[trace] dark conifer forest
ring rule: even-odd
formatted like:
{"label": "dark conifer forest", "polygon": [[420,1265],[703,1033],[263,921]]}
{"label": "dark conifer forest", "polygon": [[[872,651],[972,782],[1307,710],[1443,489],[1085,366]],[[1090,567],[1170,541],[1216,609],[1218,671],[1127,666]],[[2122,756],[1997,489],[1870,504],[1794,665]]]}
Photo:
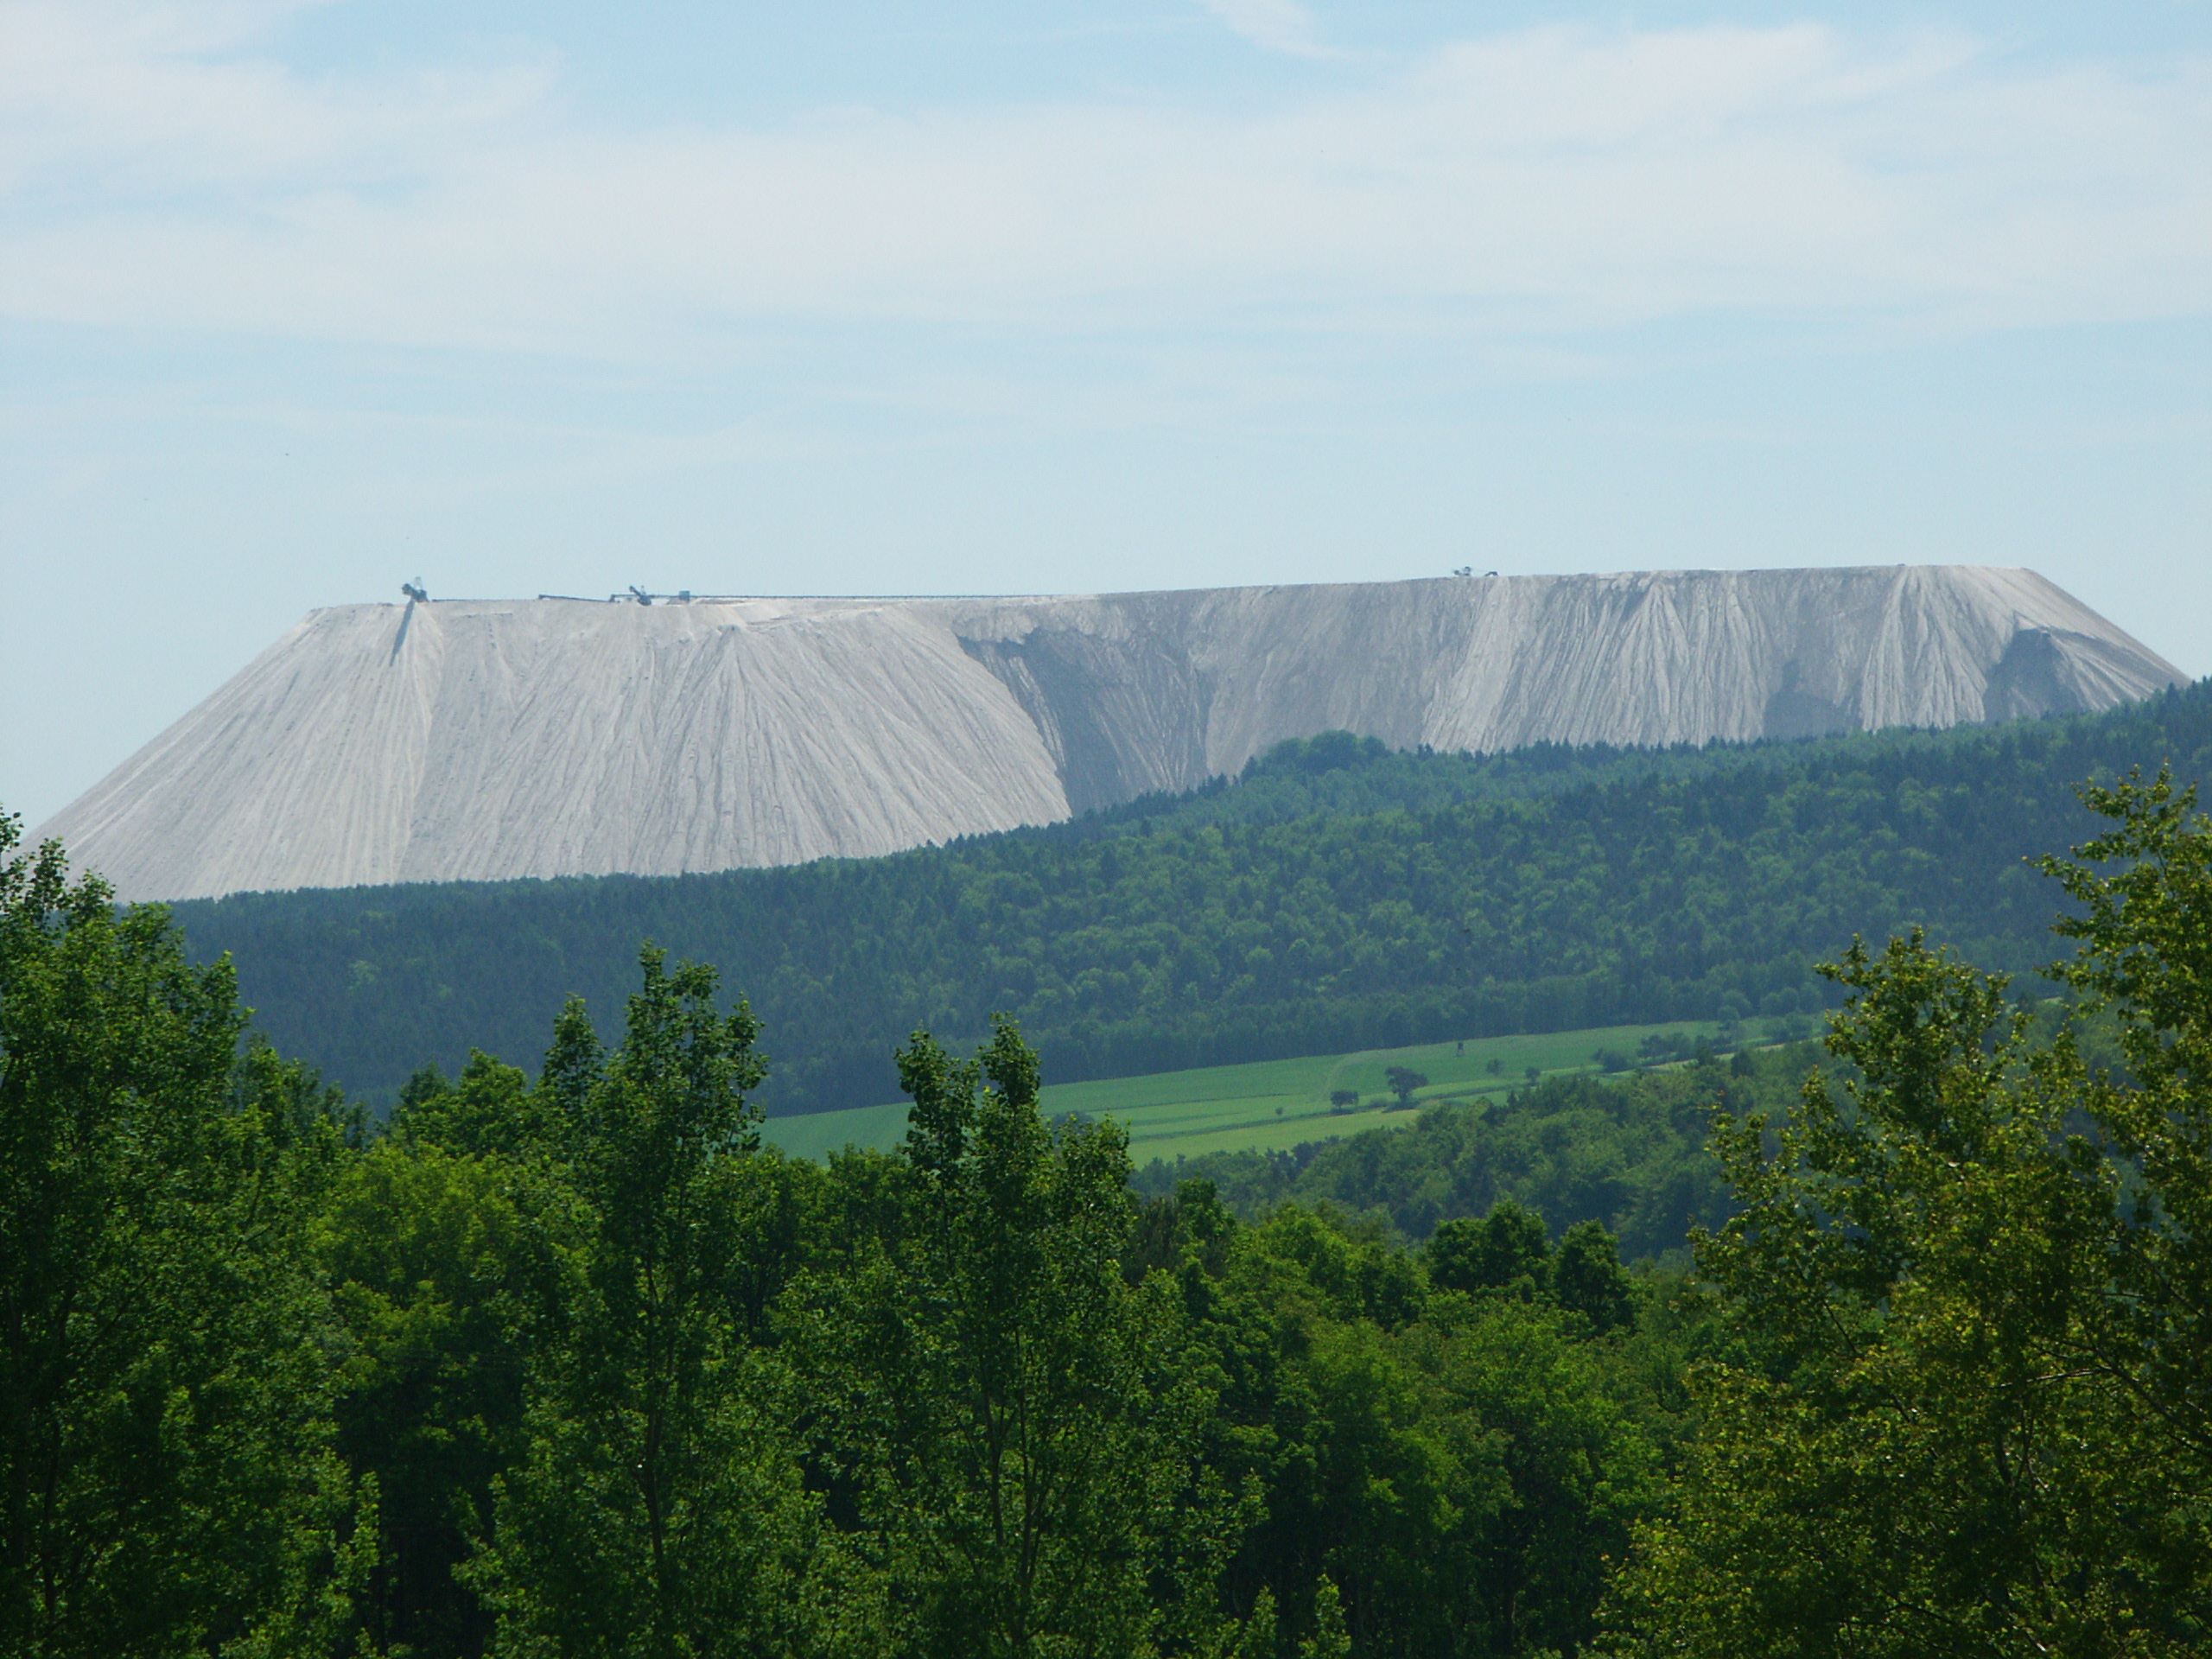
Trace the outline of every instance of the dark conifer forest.
{"label": "dark conifer forest", "polygon": [[[2176,1655],[2212,1640],[2212,822],[2166,777],[2063,785],[2158,747],[2202,761],[2203,688],[2102,721],[1694,756],[1546,755],[1487,765],[1316,743],[1278,754],[1234,788],[1004,842],[777,876],[389,895],[384,935],[353,893],[190,908],[254,962],[321,923],[362,929],[334,950],[419,988],[530,937],[487,925],[538,915],[550,960],[498,988],[511,1001],[609,928],[670,936],[684,903],[743,941],[766,984],[633,947],[620,1021],[549,997],[530,1047],[506,1033],[448,1071],[393,1053],[394,1105],[372,1114],[248,1022],[236,966],[0,827],[0,1653],[62,1656],[915,1656]],[[1044,1121],[1038,1093],[1056,1052],[993,1002],[1115,1054],[1105,1009],[1188,1008],[1164,1045],[1257,1043],[1330,988],[1351,1025],[1690,994],[1836,1006],[1824,1045],[1716,1054],[1620,1079],[1558,1079],[1298,1156],[1228,1158],[1137,1180],[1115,1124]],[[760,1142],[767,1067],[859,1005],[985,1024],[976,1043],[908,1033],[869,1090],[913,1102],[904,1146],[806,1163]],[[2055,957],[2056,1001],[1987,974],[1941,931],[1849,938],[1868,906],[1944,920],[2005,963]],[[433,1050],[467,1026],[459,991],[415,1028]],[[318,961],[296,945],[295,1024],[312,1024]],[[2043,868],[2015,865],[2018,838],[2065,823]],[[763,1014],[814,996],[813,1024],[784,1034]],[[384,1027],[334,1009],[356,1046]]]}
{"label": "dark conifer forest", "polygon": [[1974,728],[1677,751],[1530,750],[1491,758],[1390,752],[1340,734],[1281,747],[1234,783],[1105,811],[1065,824],[877,859],[676,878],[620,877],[249,895],[175,907],[196,957],[231,952],[260,1031],[358,1096],[387,1106],[417,1065],[458,1069],[474,1046],[511,1058],[537,1052],[547,1009],[577,994],[612,1037],[641,939],[718,968],[762,1020],[772,1065],[759,1103],[782,1113],[891,1099],[889,1054],[918,1026],[971,1046],[1010,1013],[1064,1081],[1486,1034],[1827,1007],[1834,998],[1813,966],[1859,932],[1877,939],[1919,922],[1994,970],[2030,972],[2045,959],[2052,899],[2027,860],[2090,833],[2075,785],[2170,760],[2183,780],[2212,777],[2212,681],[2111,713]]}

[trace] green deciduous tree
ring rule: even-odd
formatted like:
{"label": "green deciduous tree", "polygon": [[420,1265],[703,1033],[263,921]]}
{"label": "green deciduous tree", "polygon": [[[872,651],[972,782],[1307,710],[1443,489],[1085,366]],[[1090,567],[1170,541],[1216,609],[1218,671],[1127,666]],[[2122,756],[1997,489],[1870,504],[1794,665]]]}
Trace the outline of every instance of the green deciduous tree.
{"label": "green deciduous tree", "polygon": [[340,1141],[312,1081],[261,1048],[238,1054],[243,1020],[228,963],[193,968],[159,907],[116,911],[108,888],[91,877],[71,885],[57,845],[19,856],[16,821],[0,815],[0,1653],[45,1656],[325,1653],[340,1640],[365,1554],[342,1543],[352,1499],[329,1445],[321,1306],[308,1268],[308,1220]]}
{"label": "green deciduous tree", "polygon": [[573,1287],[582,1208],[547,1174],[510,1160],[395,1137],[375,1145],[346,1173],[327,1199],[317,1236],[345,1345],[340,1351],[336,1414],[339,1445],[351,1467],[378,1481],[382,1541],[367,1602],[370,1632],[394,1651],[442,1655],[480,1652],[490,1634],[490,1613],[455,1573],[491,1530],[493,1482],[523,1455],[525,1366],[533,1347],[558,1340]]}
{"label": "green deciduous tree", "polygon": [[575,1008],[563,1016],[543,1085],[564,1118],[556,1129],[587,1215],[570,1314],[532,1357],[518,1462],[499,1484],[495,1539],[470,1572],[499,1612],[498,1653],[581,1659],[690,1659],[690,1656],[802,1654],[835,1649],[845,1613],[832,1592],[836,1573],[784,1427],[791,1412],[775,1358],[751,1345],[741,1313],[752,1213],[760,1182],[756,1114],[745,1098],[764,1071],[749,1012],[720,1013],[712,970],[689,963],[667,972],[660,952],[647,949],[620,1048],[603,1057]]}
{"label": "green deciduous tree", "polygon": [[1851,995],[1830,1044],[1854,1076],[1840,1091],[1815,1076],[1787,1122],[1724,1121],[1717,1142],[1744,1210],[1698,1252],[1739,1325],[1741,1354],[1700,1377],[1704,1425],[1674,1517],[1648,1529],[1620,1606],[1645,1651],[1686,1655],[2180,1655],[2212,1643],[2211,1347],[2206,1344],[2207,1150],[2212,1148],[2212,828],[2164,779],[2087,795],[2118,827],[2054,868],[2084,911],[2063,927],[2082,946],[2064,973],[2119,1020],[2126,1070],[2099,1076],[2070,1032],[2041,1043],[1993,980],[1910,938],[1875,955],[1856,946],[1835,972]]}
{"label": "green deciduous tree", "polygon": [[1106,1656],[1207,1649],[1224,1637],[1212,1585],[1234,1540],[1233,1507],[1197,1465],[1196,1452],[1211,1395],[1203,1370],[1192,1365],[1173,1282],[1163,1274],[1133,1287],[1122,1268],[1135,1230],[1123,1134],[1112,1123],[1046,1125],[1038,1113],[1039,1062],[1009,1023],[976,1060],[958,1061],[921,1033],[899,1055],[900,1080],[913,1099],[899,1231],[844,1274],[816,1281],[795,1313],[825,1411],[820,1457],[847,1505],[850,1523],[884,1567],[899,1623],[895,1652],[986,1656]]}
{"label": "green deciduous tree", "polygon": [[2082,1105],[2124,1172],[2128,1203],[2111,1235],[2110,1286],[2096,1301],[2082,1359],[2158,1423],[2176,1454],[2212,1490],[2212,822],[2196,810],[2196,791],[2177,791],[2167,772],[2146,785],[2138,777],[2113,789],[2088,789],[2084,799],[2116,825],[2069,859],[2043,861],[2082,910],[2057,930],[2079,944],[2078,954],[2057,970],[2083,996],[2086,1011],[2108,1010],[2117,1020],[2122,1071],[2090,1076]]}
{"label": "green deciduous tree", "polygon": [[1514,1655],[1580,1651],[1597,1632],[1597,1611],[1609,1566],[1627,1554],[1632,1522],[1651,1511],[1661,1497],[1661,1470],[1650,1439],[1623,1403],[1624,1380],[1609,1345],[1592,1343],[1578,1320],[1509,1298],[1450,1299],[1400,1340],[1432,1392],[1431,1416],[1458,1444],[1462,1462],[1483,1470],[1491,1483],[1479,1503],[1460,1497],[1446,1537],[1455,1546],[1454,1570],[1435,1573],[1424,1587],[1427,1599],[1450,1614],[1426,1643],[1401,1648],[1405,1652]]}
{"label": "green deciduous tree", "polygon": [[1483,1218],[1460,1217],[1440,1224],[1426,1249],[1431,1280],[1441,1288],[1463,1291],[1518,1288],[1526,1295],[1548,1287],[1551,1270],[1551,1247],[1543,1218],[1525,1206],[1509,1200],[1498,1204]]}
{"label": "green deciduous tree", "polygon": [[1599,1333],[1630,1324],[1635,1311],[1630,1282],[1621,1266],[1617,1242],[1600,1223],[1586,1220],[1571,1225],[1560,1241],[1551,1266],[1551,1294],[1559,1306],[1583,1315]]}
{"label": "green deciduous tree", "polygon": [[1592,1342],[1586,1320],[1511,1295],[1425,1294],[1416,1261],[1372,1227],[1338,1215],[1285,1209],[1251,1226],[1229,1221],[1194,1182],[1178,1198],[1207,1237],[1192,1241],[1185,1288],[1223,1372],[1211,1455],[1225,1471],[1257,1476],[1265,1502],[1230,1574],[1233,1598],[1265,1601],[1281,1614],[1278,1652],[1294,1656],[1307,1640],[1330,1651],[1332,1620],[1356,1653],[1372,1656],[1485,1656],[1572,1650],[1590,1637],[1608,1560],[1625,1552],[1630,1524],[1659,1498],[1658,1457],[1624,1398],[1633,1393],[1611,1344]]}

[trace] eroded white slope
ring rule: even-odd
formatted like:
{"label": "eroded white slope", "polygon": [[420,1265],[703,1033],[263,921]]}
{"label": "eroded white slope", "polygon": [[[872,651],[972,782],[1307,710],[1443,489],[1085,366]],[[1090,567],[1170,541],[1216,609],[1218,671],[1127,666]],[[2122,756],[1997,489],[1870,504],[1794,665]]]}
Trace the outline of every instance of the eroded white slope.
{"label": "eroded white slope", "polygon": [[605,872],[673,873],[865,855],[1031,823],[1234,770],[1279,740],[1342,727],[1399,745],[1495,750],[1534,741],[1663,743],[1982,720],[2114,705],[2179,680],[2173,667],[2031,572],[1896,567],[1863,569],[1522,577],[981,601],[735,600],[648,607],[534,601],[344,607],[315,613],[221,690],[45,827],[128,897],[188,897],[256,888]]}
{"label": "eroded white slope", "polygon": [[318,610],[242,674],[45,827],[128,897],[187,897],[245,889],[580,873],[672,873],[874,853],[1065,816],[1065,800],[1033,724],[949,632],[895,606],[842,605],[830,614],[773,602],[634,607],[567,602],[459,603]]}
{"label": "eroded white slope", "polygon": [[[2101,708],[2147,695],[2181,677],[2169,664],[2032,572],[1959,567],[1864,569],[1469,579],[976,602],[949,607],[953,624],[1037,715],[1077,808],[1230,772],[1281,739],[1341,727],[1402,746],[1490,751],[1538,741],[1664,744],[1915,725],[1943,726],[2045,712]],[[1116,711],[1103,738],[1085,727],[1085,715],[1103,703]]]}

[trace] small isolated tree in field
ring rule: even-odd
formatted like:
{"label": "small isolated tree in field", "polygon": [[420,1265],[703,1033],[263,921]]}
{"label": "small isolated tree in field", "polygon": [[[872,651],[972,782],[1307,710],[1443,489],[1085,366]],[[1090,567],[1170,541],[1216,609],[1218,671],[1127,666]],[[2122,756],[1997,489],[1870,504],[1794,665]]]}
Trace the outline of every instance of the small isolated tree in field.
{"label": "small isolated tree in field", "polygon": [[1349,1110],[1357,1107],[1359,1103],[1359,1095],[1356,1090],[1341,1088],[1332,1090],[1330,1096],[1332,1106],[1339,1110]]}
{"label": "small isolated tree in field", "polygon": [[1429,1083],[1429,1078],[1424,1074],[1402,1065],[1393,1065],[1386,1071],[1386,1079],[1401,1108],[1410,1107],[1414,1092]]}

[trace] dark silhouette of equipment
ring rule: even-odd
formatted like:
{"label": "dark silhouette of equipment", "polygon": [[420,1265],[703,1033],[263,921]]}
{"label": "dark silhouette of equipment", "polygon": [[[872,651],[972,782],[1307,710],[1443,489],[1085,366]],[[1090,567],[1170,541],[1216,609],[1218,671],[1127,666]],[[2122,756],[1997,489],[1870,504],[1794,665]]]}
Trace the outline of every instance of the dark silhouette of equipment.
{"label": "dark silhouette of equipment", "polygon": [[[625,591],[607,594],[604,602],[610,604],[633,604],[648,607],[655,603],[691,603],[696,596],[688,588],[671,594],[656,594],[633,583]],[[536,596],[541,600],[572,601],[575,602],[601,602],[587,596],[541,593]]]}
{"label": "dark silhouette of equipment", "polygon": [[402,582],[402,592],[410,602],[427,602],[429,597],[419,577],[412,582]]}

